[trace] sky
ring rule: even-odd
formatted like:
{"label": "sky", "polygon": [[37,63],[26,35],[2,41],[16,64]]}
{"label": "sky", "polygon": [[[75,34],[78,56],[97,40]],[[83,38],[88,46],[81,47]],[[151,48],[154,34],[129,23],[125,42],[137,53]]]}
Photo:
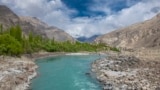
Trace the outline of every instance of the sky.
{"label": "sky", "polygon": [[21,16],[27,16],[36,17],[42,20],[48,24],[52,26],[55,26],[61,29],[62,29],[74,37],[84,37],[82,36],[89,37],[95,35],[104,34],[120,28],[122,28],[132,24],[144,21],[150,19],[158,13],[160,13],[160,0],[0,0],[0,4],[2,5],[6,5],[10,8],[17,14]]}

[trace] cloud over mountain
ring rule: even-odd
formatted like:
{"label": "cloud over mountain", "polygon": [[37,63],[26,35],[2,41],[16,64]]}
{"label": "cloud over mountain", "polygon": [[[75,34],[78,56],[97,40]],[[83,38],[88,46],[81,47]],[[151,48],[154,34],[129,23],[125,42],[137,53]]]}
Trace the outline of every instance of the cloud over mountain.
{"label": "cloud over mountain", "polygon": [[[160,0],[109,0],[85,0],[77,0],[77,2],[82,6],[72,6],[74,3],[69,2],[74,0],[66,0],[70,5],[65,2],[64,1],[65,0],[24,0],[25,1],[19,0],[1,0],[0,3],[1,4],[9,6],[10,8],[18,14],[24,16],[29,16],[38,17],[38,18],[43,20],[49,24],[52,25],[56,26],[64,30],[69,33],[73,36],[76,37],[80,36],[84,36],[88,37],[96,34],[104,34],[118,28],[124,27],[131,24],[149,19],[154,16],[158,13],[160,12]],[[80,2],[80,1],[84,1],[85,2]],[[79,8],[83,7],[83,9]]]}

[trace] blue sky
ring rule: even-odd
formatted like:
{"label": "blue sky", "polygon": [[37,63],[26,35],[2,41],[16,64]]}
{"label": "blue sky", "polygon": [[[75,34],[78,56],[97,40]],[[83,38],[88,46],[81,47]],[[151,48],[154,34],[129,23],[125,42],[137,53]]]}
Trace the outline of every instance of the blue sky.
{"label": "blue sky", "polygon": [[[91,7],[94,3],[94,0],[62,0],[62,1],[68,8],[73,9],[77,11],[77,13],[72,15],[74,17],[96,17],[97,15],[104,16],[107,14],[102,11],[96,11],[90,10],[90,5]],[[121,8],[116,8],[116,9],[120,9]],[[113,8],[115,9],[114,7]]]}
{"label": "blue sky", "polygon": [[36,17],[42,20],[50,25],[52,25],[64,30],[70,34],[74,37],[84,36],[89,37],[93,35],[102,34],[104,34],[112,31],[135,23],[144,21],[149,19],[156,15],[158,13],[160,13],[160,0],[22,0],[0,0],[0,4],[5,5],[6,5],[12,9],[16,14],[23,16],[27,16]]}
{"label": "blue sky", "polygon": [[[71,9],[74,9],[79,12],[73,16],[78,17],[85,17],[83,16],[93,17],[98,15],[103,16],[107,15],[108,14],[102,11],[98,11],[98,10],[96,11],[90,10],[90,7],[95,4],[96,4],[95,0],[62,0],[62,1],[67,7]],[[132,1],[130,0],[132,4],[132,5],[128,5],[126,0],[99,0],[99,3],[106,3],[106,5],[110,8],[112,12],[118,12],[125,8],[127,8],[137,3],[142,0],[132,0]]]}

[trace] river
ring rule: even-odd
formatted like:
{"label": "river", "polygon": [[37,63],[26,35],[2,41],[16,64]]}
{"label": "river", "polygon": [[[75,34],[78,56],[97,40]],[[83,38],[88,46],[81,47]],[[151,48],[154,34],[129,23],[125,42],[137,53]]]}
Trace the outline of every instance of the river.
{"label": "river", "polygon": [[36,59],[36,63],[39,67],[37,71],[38,71],[38,76],[34,79],[32,80],[31,89],[32,90],[102,90],[99,83],[98,82],[94,77],[94,75],[90,74],[89,75],[91,68],[91,63],[95,60],[99,58],[101,58],[97,55],[63,55],[61,56],[49,57],[37,60]]}

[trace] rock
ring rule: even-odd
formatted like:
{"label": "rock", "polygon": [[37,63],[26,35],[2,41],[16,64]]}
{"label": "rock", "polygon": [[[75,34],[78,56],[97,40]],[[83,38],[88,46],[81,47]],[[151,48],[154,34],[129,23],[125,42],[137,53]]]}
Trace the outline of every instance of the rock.
{"label": "rock", "polygon": [[86,75],[90,75],[90,73],[88,72],[86,73],[84,74]]}
{"label": "rock", "polygon": [[154,90],[160,90],[160,87],[156,87],[156,89]]}
{"label": "rock", "polygon": [[[158,88],[160,84],[160,83],[157,83],[160,81],[159,74],[156,74],[160,72],[160,61],[154,62],[156,61],[145,61],[137,58],[133,56],[115,56],[117,57],[112,56],[106,59],[97,60],[91,65],[93,66],[95,66],[91,68],[95,70],[92,72],[95,72],[97,76],[97,78],[103,86],[104,90],[142,90],[155,90],[157,86]],[[110,85],[111,83],[111,87]]]}

